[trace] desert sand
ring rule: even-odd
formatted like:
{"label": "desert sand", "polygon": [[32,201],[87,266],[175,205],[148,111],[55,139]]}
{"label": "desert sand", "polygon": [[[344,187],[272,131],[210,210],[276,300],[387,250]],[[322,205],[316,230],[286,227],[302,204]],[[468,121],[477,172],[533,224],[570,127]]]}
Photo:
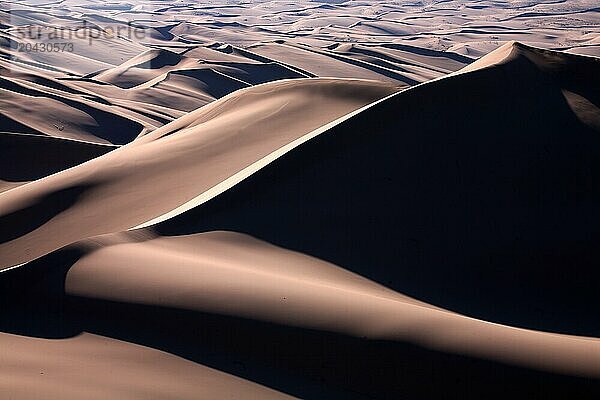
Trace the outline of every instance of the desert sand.
{"label": "desert sand", "polygon": [[234,2],[29,0],[0,2],[0,397],[11,399],[289,399],[571,398],[594,399],[600,396],[600,315],[597,231],[600,221],[600,13],[592,1],[502,2],[417,1],[407,3],[362,1]]}

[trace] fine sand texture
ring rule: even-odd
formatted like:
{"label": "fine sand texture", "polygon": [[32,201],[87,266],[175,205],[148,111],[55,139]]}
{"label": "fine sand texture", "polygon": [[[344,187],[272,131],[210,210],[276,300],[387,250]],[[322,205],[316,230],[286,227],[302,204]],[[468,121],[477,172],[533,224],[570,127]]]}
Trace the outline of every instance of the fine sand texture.
{"label": "fine sand texture", "polygon": [[0,2],[0,399],[484,399],[600,399],[600,247],[597,242],[600,211],[600,11],[592,1],[446,1],[383,2],[351,0],[290,2],[29,0]]}

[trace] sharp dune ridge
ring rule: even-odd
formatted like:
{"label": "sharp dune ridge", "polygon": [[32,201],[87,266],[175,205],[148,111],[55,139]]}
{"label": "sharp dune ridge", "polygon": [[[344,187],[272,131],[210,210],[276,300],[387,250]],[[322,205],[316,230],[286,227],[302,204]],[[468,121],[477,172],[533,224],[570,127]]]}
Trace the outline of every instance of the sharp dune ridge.
{"label": "sharp dune ridge", "polygon": [[[59,213],[46,224],[42,224],[14,241],[3,243],[2,259],[5,267],[25,262],[77,240],[98,234],[124,230],[148,221],[173,209],[268,154],[304,135],[360,107],[396,91],[393,86],[369,81],[334,79],[307,80],[298,81],[282,81],[242,90],[189,114],[114,151],[85,163],[5,193],[2,203],[6,215],[21,215],[35,226],[37,216],[32,210],[42,206],[36,199],[75,187],[83,188],[81,202],[66,213]],[[99,217],[103,224],[93,223],[85,228],[89,233],[67,228],[80,218]],[[126,218],[113,212],[127,204],[140,203],[137,212]],[[195,184],[184,190],[180,180],[187,170]],[[220,148],[227,147],[231,140],[236,140],[237,154],[222,152]],[[109,204],[97,195],[101,191],[114,199]],[[311,113],[311,119],[299,118],[308,109]],[[166,163],[178,163],[178,168],[166,167]],[[22,250],[29,247],[37,248],[25,254]],[[97,206],[85,204],[85,196]],[[164,185],[157,185],[157,179],[164,179]],[[171,146],[173,150],[165,152],[166,146]],[[53,234],[57,228],[62,235]],[[285,125],[285,135],[280,131]],[[120,165],[129,167],[115,168]]]}
{"label": "sharp dune ridge", "polygon": [[[507,298],[505,313],[523,314],[510,322],[531,320],[535,309],[553,304],[546,317],[535,315],[538,326],[556,330],[561,318],[568,319],[572,308],[583,301],[585,305],[579,307],[580,331],[597,332],[593,302],[594,285],[580,289],[575,297],[560,296],[567,283],[560,274],[538,281],[536,273],[546,262],[551,267],[551,253],[560,259],[579,248],[581,273],[594,275],[595,252],[591,241],[594,230],[593,214],[579,215],[579,204],[586,204],[594,196],[596,135],[593,126],[578,118],[581,110],[573,110],[564,94],[567,90],[589,98],[588,88],[566,78],[570,63],[556,63],[548,74],[542,74],[528,58],[538,55],[536,50],[510,44],[507,52],[518,51],[525,54],[509,59],[500,56],[498,64],[485,64],[484,68],[438,80],[395,95],[297,148],[204,205],[156,226],[161,233],[176,234],[222,229],[240,231],[329,260],[391,285],[405,293],[410,288],[413,295],[437,298],[446,306],[443,291],[437,293],[418,277],[430,268],[433,274],[442,264],[447,263],[446,279],[471,279],[485,285],[476,265],[483,262],[495,271],[488,284],[491,292],[484,294],[474,285],[470,296],[464,288],[448,297],[464,297],[453,305],[485,316],[485,297],[496,315],[501,314],[496,296],[500,281],[511,280],[511,273],[474,254],[456,250],[469,243],[491,249],[510,264],[528,263],[532,270],[526,274],[530,286],[515,292],[532,305],[516,312]],[[399,110],[416,108],[423,98],[436,98],[446,110],[444,123],[456,121],[451,136],[442,136],[435,120],[424,126],[425,117],[403,111],[403,127],[428,126],[418,134],[393,134],[378,122]],[[453,91],[459,88],[479,92],[478,104],[469,104],[478,120],[465,122],[456,112],[463,104],[449,104],[439,91]],[[410,176],[421,154],[436,161],[436,167],[446,171],[421,182]],[[544,118],[531,120],[538,128],[544,120],[543,137],[525,135],[523,111],[544,114]],[[496,119],[499,99],[518,95],[507,89],[520,91],[522,109],[509,106],[501,121]],[[399,249],[393,245],[399,236],[379,236],[375,227],[385,225],[386,221],[398,227],[407,247]],[[546,101],[531,109],[538,100],[538,90],[521,90],[522,84],[534,84],[536,78],[545,85],[550,78],[555,82],[547,86]],[[490,150],[493,143],[505,151],[486,162],[468,155]],[[579,58],[577,71],[593,73],[597,59]],[[528,259],[519,259],[518,248],[528,243],[541,253]],[[442,193],[456,193],[444,213],[434,204]],[[336,237],[330,234],[341,223],[351,232],[370,232],[365,235]],[[398,199],[413,212],[421,204],[423,215],[404,214],[390,199]],[[574,186],[571,193],[562,180],[572,179],[587,188],[584,196]],[[421,268],[406,270],[397,266],[398,256]],[[577,154],[576,163],[557,152],[559,148]],[[537,208],[534,199],[549,195],[545,208]],[[366,165],[379,165],[369,170],[362,163],[361,154],[373,154]],[[574,224],[588,220],[587,230],[572,231]],[[374,246],[378,247],[379,273],[372,260]],[[452,231],[451,225],[461,226],[458,221],[471,227],[465,231]],[[549,249],[557,240],[565,242],[565,249]],[[357,214],[359,209],[366,213],[363,220],[343,216]],[[399,142],[392,146],[376,146],[377,140]],[[456,274],[452,266],[463,266],[467,275]],[[394,162],[407,167],[395,176]],[[473,146],[473,140],[480,151],[469,153],[464,146]],[[335,169],[332,163],[344,159],[343,168]],[[434,246],[425,256],[419,248],[423,246]],[[501,86],[495,83],[502,74],[508,77]],[[594,81],[592,75],[578,77],[583,82]],[[538,230],[544,224],[550,224],[543,236]],[[530,287],[539,287],[540,295],[529,292]],[[512,236],[517,228],[525,238]],[[548,108],[553,109],[552,118],[545,116]],[[508,212],[521,215],[514,221]],[[498,192],[488,190],[493,182]],[[470,303],[478,298],[479,308]],[[504,255],[502,245],[511,250]],[[444,251],[437,255],[437,245]],[[427,229],[420,238],[424,223]],[[442,143],[448,147],[442,154]],[[573,209],[562,208],[572,203]],[[502,236],[507,243],[497,242]],[[587,146],[578,143],[590,140]]]}
{"label": "sharp dune ridge", "polygon": [[[546,398],[596,399],[600,394],[600,339],[597,235],[600,167],[600,83],[597,35],[598,10],[586,0],[530,3],[430,1],[397,4],[366,1],[195,3],[76,0],[36,2],[7,2],[0,7],[0,391],[10,398],[249,399]],[[74,47],[47,52],[52,33]]]}

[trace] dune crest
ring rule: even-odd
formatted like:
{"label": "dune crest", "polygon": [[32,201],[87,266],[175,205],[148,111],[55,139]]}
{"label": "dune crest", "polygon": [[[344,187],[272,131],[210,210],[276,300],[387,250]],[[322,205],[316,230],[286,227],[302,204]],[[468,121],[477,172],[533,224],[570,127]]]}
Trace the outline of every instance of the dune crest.
{"label": "dune crest", "polygon": [[[577,116],[563,95],[565,88],[593,99],[593,90],[581,82],[596,82],[596,59],[552,53],[547,56],[556,63],[541,66],[520,55],[504,62],[420,85],[391,96],[294,149],[200,206],[153,226],[162,235],[177,235],[216,230],[238,231],[337,264],[417,299],[487,320],[554,331],[597,334],[595,285],[580,287],[577,276],[566,279],[560,271],[567,259],[577,264],[579,274],[597,276],[592,266],[598,254],[593,247],[595,213],[588,213],[596,195],[598,134]],[[525,305],[515,311],[512,298],[520,298]],[[355,234],[335,235],[339,227]],[[576,289],[577,294],[564,295],[566,287]],[[575,306],[580,311],[576,317],[569,312]],[[537,277],[547,268],[554,272]],[[512,295],[505,296],[504,284]],[[440,282],[433,289],[430,281]],[[452,94],[461,92],[460,100]]]}
{"label": "dune crest", "polygon": [[[123,230],[152,220],[197,197],[253,163],[309,133],[329,124],[359,108],[395,92],[395,86],[368,81],[335,79],[312,79],[281,81],[241,90],[184,116],[114,151],[68,170],[28,184],[0,195],[0,209],[4,218],[26,218],[31,226],[24,236],[0,244],[0,259],[4,268],[25,262],[77,240],[99,234]],[[80,194],[68,210],[47,209],[41,219],[33,210],[44,209],[42,200],[53,193],[71,193],[72,188],[81,188]],[[77,222],[82,217],[91,222],[82,228]],[[131,212],[121,216],[120,210],[131,207]]]}

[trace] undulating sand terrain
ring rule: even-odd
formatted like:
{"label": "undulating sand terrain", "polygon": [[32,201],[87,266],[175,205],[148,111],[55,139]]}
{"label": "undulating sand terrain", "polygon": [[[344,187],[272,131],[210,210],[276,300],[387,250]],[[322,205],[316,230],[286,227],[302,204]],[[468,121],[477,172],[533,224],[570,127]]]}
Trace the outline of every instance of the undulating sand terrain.
{"label": "undulating sand terrain", "polygon": [[440,398],[599,399],[600,390],[600,8],[592,1],[319,1],[168,1],[29,0],[0,2],[0,399],[425,399]]}

